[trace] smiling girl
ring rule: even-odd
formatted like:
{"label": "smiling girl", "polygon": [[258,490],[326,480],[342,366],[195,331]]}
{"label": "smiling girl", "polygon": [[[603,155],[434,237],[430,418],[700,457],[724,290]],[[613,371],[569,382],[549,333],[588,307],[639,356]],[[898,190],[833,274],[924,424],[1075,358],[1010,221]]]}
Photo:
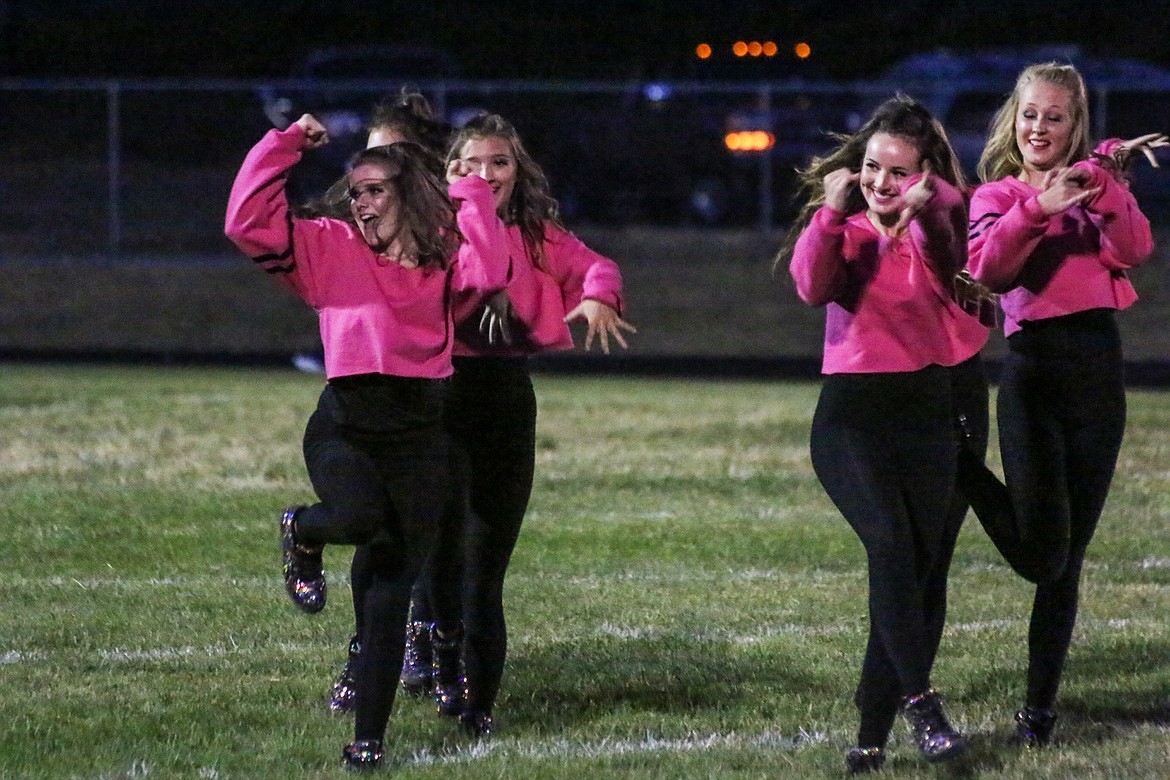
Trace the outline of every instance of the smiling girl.
{"label": "smiling girl", "polygon": [[1108,140],[1090,154],[1088,104],[1084,82],[1073,65],[1046,63],[1027,67],[995,117],[978,170],[983,183],[973,193],[970,210],[969,254],[972,275],[1000,294],[1008,349],[1001,374],[997,408],[1000,445],[1006,488],[980,462],[972,464],[970,502],[1006,559],[1036,586],[1029,631],[1026,703],[1016,715],[1018,738],[1036,747],[1050,742],[1056,721],[1055,701],[1076,618],[1080,575],[1086,550],[1102,512],[1121,446],[1126,416],[1123,358],[1114,312],[1131,306],[1138,297],[1126,274],[1150,257],[1153,246],[1150,226],[1129,190],[1122,170],[1138,150],[1154,162],[1153,149],[1168,144],[1165,135],[1151,134],[1128,141]]}
{"label": "smiling girl", "polygon": [[505,239],[488,184],[479,176],[466,176],[446,187],[431,170],[425,151],[415,144],[401,143],[360,151],[349,164],[350,219],[294,217],[285,194],[286,176],[304,152],[329,142],[322,123],[307,113],[285,131],[270,130],[247,156],[233,184],[224,231],[241,250],[318,312],[328,380],[305,431],[303,446],[308,473],[320,502],[286,510],[280,520],[283,574],[288,595],[301,610],[314,613],[325,607],[326,587],[321,560],[323,544],[367,544],[369,562],[361,656],[357,664],[355,738],[343,751],[343,763],[357,769],[378,765],[402,662],[410,589],[434,544],[449,481],[448,442],[441,423],[447,380],[453,370],[454,319],[450,299],[455,295],[480,301],[504,288],[509,268]]}
{"label": "smiling girl", "polygon": [[961,173],[941,126],[920,103],[900,95],[881,104],[871,119],[827,157],[815,159],[802,177],[810,197],[798,223],[799,237],[781,249],[777,263],[791,255],[789,269],[800,297],[810,305],[826,307],[822,389],[811,431],[811,458],[819,481],[864,545],[868,560],[870,634],[855,699],[861,716],[857,745],[845,757],[850,773],[874,772],[884,763],[884,745],[900,708],[912,727],[919,750],[930,761],[950,760],[966,751],[967,741],[947,720],[930,678],[945,615],[947,570],[966,506],[955,504],[955,420],[969,396],[986,410],[986,392],[977,360],[989,331],[955,302],[953,279],[966,260],[966,212]]}
{"label": "smiling girl", "polygon": [[[499,693],[507,655],[507,632],[503,599],[505,577],[527,508],[534,478],[537,405],[529,369],[529,356],[574,347],[569,322],[585,320],[585,350],[596,340],[607,354],[612,341],[626,348],[626,335],[637,330],[623,318],[623,281],[617,263],[589,248],[562,224],[544,172],[530,155],[512,123],[491,113],[475,116],[456,133],[448,155],[449,177],[480,176],[491,186],[496,213],[505,225],[505,250],[512,259],[512,273],[506,294],[494,296],[485,335],[482,316],[466,316],[456,332],[455,370],[445,415],[459,486],[464,492],[445,514],[438,552],[427,572],[434,609],[435,694],[439,713],[457,718],[466,733],[484,737],[494,729],[493,709]],[[456,302],[457,315],[470,311],[465,302]]]}

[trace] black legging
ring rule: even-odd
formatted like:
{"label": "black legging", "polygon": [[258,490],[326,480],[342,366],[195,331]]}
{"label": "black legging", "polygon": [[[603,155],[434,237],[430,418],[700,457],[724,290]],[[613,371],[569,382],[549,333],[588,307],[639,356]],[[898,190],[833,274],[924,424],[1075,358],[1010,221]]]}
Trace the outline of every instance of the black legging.
{"label": "black legging", "polygon": [[405,625],[411,588],[435,542],[439,520],[449,489],[449,443],[441,425],[445,381],[368,376],[336,380],[327,385],[307,426],[303,446],[308,473],[321,502],[302,510],[297,517],[298,540],[310,544],[335,543],[365,545],[366,580],[362,600],[362,651],[355,669],[356,706],[355,739],[382,739],[392,710],[405,639]]}
{"label": "black legging", "polygon": [[[882,651],[876,635],[871,633],[866,658],[874,667],[862,676],[855,698],[862,715],[858,744],[865,746],[879,746],[884,744],[896,718],[901,699],[896,670]],[[969,506],[963,495],[956,491],[946,517],[935,566],[923,589],[927,633],[923,645],[928,650],[932,669],[945,625],[949,570],[955,546]],[[982,358],[977,354],[966,361],[948,370],[950,375],[954,414],[963,416],[965,432],[970,436],[966,446],[981,459],[985,456],[989,435],[989,389]]]}
{"label": "black legging", "polygon": [[464,659],[468,693],[467,710],[490,713],[500,689],[507,651],[507,634],[502,595],[505,575],[529,501],[533,481],[535,454],[536,400],[525,358],[464,357],[455,359],[456,369],[444,416],[452,444],[452,467],[456,482],[467,487],[462,499],[451,503],[444,515],[440,540],[427,572],[436,624],[443,633],[457,631],[462,619]]}
{"label": "black legging", "polygon": [[877,374],[839,374],[826,376],[813,421],[810,447],[814,469],[825,490],[862,541],[868,557],[870,633],[855,700],[861,712],[859,746],[884,746],[901,698],[930,688],[930,674],[945,618],[947,570],[965,510],[954,498],[956,437],[954,425],[955,389],[961,388],[976,414],[982,375],[977,358],[957,370],[933,366],[916,372]]}
{"label": "black legging", "polygon": [[[1079,583],[1085,553],[1104,507],[1123,438],[1126,415],[1123,362],[1118,331],[1112,309],[1100,309],[1025,324],[1022,330],[1009,337],[997,408],[1003,468],[1010,496],[1011,508],[1001,514],[1012,514],[1016,526],[1015,555],[1029,568],[1037,585],[1030,622],[1027,704],[1048,709],[1054,705],[1077,614]],[[977,514],[982,509],[972,498]]]}

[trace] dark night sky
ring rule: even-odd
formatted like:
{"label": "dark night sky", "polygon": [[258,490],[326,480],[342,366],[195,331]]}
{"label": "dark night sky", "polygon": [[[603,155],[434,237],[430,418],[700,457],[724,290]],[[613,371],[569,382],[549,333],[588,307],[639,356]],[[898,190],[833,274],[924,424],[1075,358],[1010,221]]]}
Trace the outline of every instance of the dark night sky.
{"label": "dark night sky", "polygon": [[900,0],[880,2],[671,0],[523,2],[392,0],[298,0],[278,3],[255,0],[0,0],[0,73],[12,76],[87,77],[280,77],[311,48],[342,43],[405,43],[433,45],[456,54],[468,78],[621,78],[683,74],[681,67],[698,41],[729,42],[737,38],[771,38],[786,47],[801,39],[812,44],[816,66],[826,76],[860,78],[912,51],[993,44],[1076,43],[1093,52],[1130,56],[1170,65],[1170,1],[1135,4],[1048,3],[1037,6],[1003,0],[952,2],[948,0]]}

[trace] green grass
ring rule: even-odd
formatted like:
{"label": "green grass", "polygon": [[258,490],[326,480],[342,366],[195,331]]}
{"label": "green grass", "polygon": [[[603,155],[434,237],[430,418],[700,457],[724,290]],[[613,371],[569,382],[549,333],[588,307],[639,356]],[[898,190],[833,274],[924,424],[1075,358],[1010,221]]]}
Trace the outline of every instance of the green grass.
{"label": "green grass", "polygon": [[[391,723],[388,775],[414,778],[839,777],[857,725],[851,696],[865,639],[865,571],[861,547],[819,488],[807,459],[807,433],[818,389],[815,384],[537,376],[540,415],[537,485],[506,587],[512,645],[493,738],[477,746],[419,701],[400,698]],[[320,389],[319,379],[287,371],[5,365],[0,372],[0,778],[340,778],[339,751],[351,735],[351,720],[328,715],[323,699],[351,633],[346,547],[326,550],[333,600],[320,616],[304,616],[286,601],[278,573],[275,520],[281,506],[312,498],[300,454],[300,435]],[[948,625],[934,679],[957,722],[974,735],[974,754],[957,766],[929,767],[918,758],[899,722],[885,777],[1170,778],[1170,404],[1165,393],[1132,392],[1129,430],[1113,493],[1087,563],[1080,620],[1061,695],[1060,746],[1031,753],[1007,745],[1011,714],[1022,700],[1029,589],[1001,561],[973,520],[964,528],[955,558]]]}

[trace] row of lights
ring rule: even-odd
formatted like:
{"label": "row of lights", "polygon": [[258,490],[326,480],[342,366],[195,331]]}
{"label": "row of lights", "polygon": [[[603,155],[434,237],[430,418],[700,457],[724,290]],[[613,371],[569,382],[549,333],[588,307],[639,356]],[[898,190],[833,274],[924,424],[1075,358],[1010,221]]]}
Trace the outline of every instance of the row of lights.
{"label": "row of lights", "polygon": [[[731,46],[731,51],[734,56],[739,58],[748,57],[775,57],[779,52],[779,47],[775,42],[769,41],[762,42],[756,41],[737,41]],[[792,46],[793,54],[800,59],[807,59],[811,54],[811,46],[805,42],[798,42]],[[696,56],[702,60],[710,59],[716,52],[709,43],[700,43],[695,50]]]}

